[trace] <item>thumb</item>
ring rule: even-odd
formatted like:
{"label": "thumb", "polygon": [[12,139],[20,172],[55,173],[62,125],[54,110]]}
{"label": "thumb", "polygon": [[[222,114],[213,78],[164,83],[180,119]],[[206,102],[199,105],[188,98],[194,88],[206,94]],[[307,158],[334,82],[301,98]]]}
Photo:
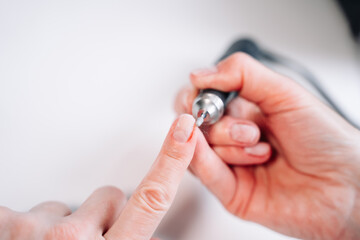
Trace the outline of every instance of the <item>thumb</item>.
{"label": "thumb", "polygon": [[311,104],[310,94],[299,85],[293,81],[269,69],[245,53],[235,53],[226,59],[220,62],[215,69],[201,70],[191,73],[190,77],[192,82],[196,87],[201,89],[210,88],[228,92],[233,91],[239,91],[240,96],[258,105],[264,114],[272,114],[289,110],[298,109]]}

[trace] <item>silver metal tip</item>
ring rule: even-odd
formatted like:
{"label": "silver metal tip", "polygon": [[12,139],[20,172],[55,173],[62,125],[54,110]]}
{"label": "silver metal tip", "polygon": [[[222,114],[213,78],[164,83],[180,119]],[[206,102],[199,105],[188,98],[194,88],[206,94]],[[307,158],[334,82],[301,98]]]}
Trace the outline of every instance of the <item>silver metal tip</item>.
{"label": "silver metal tip", "polygon": [[199,127],[201,126],[204,121],[205,120],[201,117],[200,117],[198,118],[197,118],[196,122],[196,126]]}
{"label": "silver metal tip", "polygon": [[207,114],[207,112],[204,112],[200,115],[202,116],[199,116],[196,120],[196,126],[199,127],[203,124]]}

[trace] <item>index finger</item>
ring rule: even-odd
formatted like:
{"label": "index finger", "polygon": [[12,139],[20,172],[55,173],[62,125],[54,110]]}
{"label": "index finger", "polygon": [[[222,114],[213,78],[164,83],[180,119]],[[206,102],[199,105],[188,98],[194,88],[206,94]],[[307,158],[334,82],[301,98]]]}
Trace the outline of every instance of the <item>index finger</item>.
{"label": "index finger", "polygon": [[132,239],[141,240],[150,239],[161,220],[170,207],[182,178],[194,154],[196,142],[195,120],[191,115],[185,114],[179,117],[173,124],[166,138],[162,148],[156,160],[150,170],[128,202],[120,216],[115,223],[105,235],[106,240],[111,240],[120,239],[125,240]]}
{"label": "index finger", "polygon": [[306,105],[311,106],[314,101],[307,101],[309,94],[299,85],[293,81],[269,69],[245,53],[236,53],[217,64],[216,71],[212,70],[205,71],[205,70],[192,72],[190,76],[192,82],[196,87],[201,89],[212,88],[226,92],[235,91],[239,91],[239,95],[249,101],[254,103],[259,106],[263,113],[268,114],[283,112],[287,110],[300,108]]}

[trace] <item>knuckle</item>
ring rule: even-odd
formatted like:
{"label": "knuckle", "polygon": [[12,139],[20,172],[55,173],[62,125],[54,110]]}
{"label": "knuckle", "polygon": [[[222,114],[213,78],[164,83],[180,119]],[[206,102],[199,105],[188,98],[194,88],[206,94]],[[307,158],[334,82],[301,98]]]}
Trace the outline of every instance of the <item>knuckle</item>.
{"label": "knuckle", "polygon": [[103,197],[106,204],[104,204],[105,211],[108,213],[114,213],[119,212],[120,208],[122,208],[125,204],[127,199],[126,198],[125,194],[119,189],[113,186],[105,186],[96,190],[95,193],[98,194]]}
{"label": "knuckle", "polygon": [[44,238],[44,240],[61,240],[65,239],[70,240],[75,240],[79,239],[80,235],[80,228],[74,224],[73,224],[69,222],[60,222],[50,227],[46,232]]}
{"label": "knuckle", "polygon": [[166,212],[170,207],[171,202],[171,198],[170,196],[164,188],[159,184],[154,184],[151,186],[147,185],[141,186],[134,196],[135,201],[139,208],[148,213],[159,213]]}
{"label": "knuckle", "polygon": [[179,149],[175,147],[167,147],[164,152],[164,155],[170,159],[174,160],[174,161],[179,163],[180,164],[185,164],[184,150]]}
{"label": "knuckle", "polygon": [[248,61],[252,58],[249,55],[243,52],[236,52],[238,53],[234,53],[230,58],[230,60],[238,64],[243,64],[243,63]]}
{"label": "knuckle", "polygon": [[96,190],[95,189],[95,193],[97,193],[101,195],[107,195],[113,197],[111,198],[120,199],[126,198],[124,193],[118,188],[113,186],[104,186],[102,187],[101,187]]}
{"label": "knuckle", "polygon": [[242,209],[244,204],[241,200],[241,202],[236,202],[233,200],[232,200],[228,203],[224,204],[225,209],[232,214],[239,217],[239,218],[244,219],[244,217],[242,213],[243,213],[242,211],[238,211],[239,208]]}
{"label": "knuckle", "polygon": [[250,220],[249,217],[248,212],[249,214],[249,202],[250,200],[246,198],[233,196],[233,199],[229,201],[231,202],[225,203],[224,202],[224,206],[227,211],[243,220]]}

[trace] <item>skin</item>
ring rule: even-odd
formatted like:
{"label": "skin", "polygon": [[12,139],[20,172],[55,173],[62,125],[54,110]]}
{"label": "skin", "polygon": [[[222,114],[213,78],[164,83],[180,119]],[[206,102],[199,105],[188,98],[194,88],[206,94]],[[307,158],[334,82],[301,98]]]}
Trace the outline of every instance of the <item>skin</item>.
{"label": "skin", "polygon": [[211,128],[203,129],[204,134],[194,126],[194,119],[189,115],[181,115],[173,124],[158,156],[150,170],[128,201],[120,190],[114,187],[104,187],[97,190],[86,200],[78,210],[72,213],[66,205],[58,202],[46,202],[36,206],[26,213],[15,212],[5,207],[0,207],[0,239],[49,239],[140,240],[150,239],[159,223],[170,207],[181,179],[190,163],[190,169],[219,199],[228,211],[241,218],[259,223],[285,234],[304,239],[358,239],[360,235],[359,197],[360,187],[360,133],[327,107],[294,82],[269,70],[245,54],[236,54],[221,62],[215,69],[205,69],[191,73],[191,80],[196,89],[183,89],[177,99],[176,108],[179,113],[190,112],[192,102],[199,88],[213,88],[225,91],[240,91],[241,98],[234,100],[229,107],[227,115]]}
{"label": "skin", "polygon": [[47,202],[37,205],[28,212],[24,213],[15,212],[7,208],[0,207],[0,240],[37,240],[41,239],[48,240],[105,240],[146,240],[150,239],[159,223],[169,208],[175,196],[177,188],[193,157],[197,139],[201,133],[199,129],[194,126],[194,120],[192,116],[184,114],[177,119],[173,124],[158,156],[148,173],[128,201],[123,193],[115,187],[104,187],[96,190],[73,214],[65,204],[57,202]]}
{"label": "skin", "polygon": [[[196,150],[190,169],[208,188],[217,197],[227,210],[240,218],[256,222],[284,234],[303,239],[360,239],[360,132],[300,86],[293,81],[272,71],[245,54],[237,53],[222,61],[214,68],[194,71],[190,76],[193,87],[187,87],[180,91],[176,101],[175,108],[178,113],[191,112],[191,104],[199,89],[211,88],[226,91],[239,91],[240,98],[235,99],[229,106],[225,117],[210,128],[203,129],[204,135],[199,136]],[[246,128],[233,127],[235,123]]]}

